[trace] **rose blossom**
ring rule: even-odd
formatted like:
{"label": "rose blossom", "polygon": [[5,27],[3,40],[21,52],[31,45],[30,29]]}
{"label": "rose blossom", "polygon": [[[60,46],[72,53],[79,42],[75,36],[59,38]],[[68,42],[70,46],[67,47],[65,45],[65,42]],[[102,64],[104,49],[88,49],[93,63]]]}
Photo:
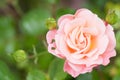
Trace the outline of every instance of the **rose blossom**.
{"label": "rose blossom", "polygon": [[46,35],[48,46],[48,51],[54,55],[65,60],[64,69],[64,71],[68,73],[74,77],[76,77],[80,74],[86,73],[87,72],[91,72],[93,67],[95,67],[102,64],[103,65],[107,65],[110,61],[109,59],[114,56],[116,55],[116,53],[114,49],[116,44],[115,38],[112,26],[108,24],[105,24],[105,22],[101,20],[98,16],[87,9],[79,9],[74,15],[70,14],[67,14],[60,17],[58,21],[58,29],[56,29],[48,31],[47,35]]}

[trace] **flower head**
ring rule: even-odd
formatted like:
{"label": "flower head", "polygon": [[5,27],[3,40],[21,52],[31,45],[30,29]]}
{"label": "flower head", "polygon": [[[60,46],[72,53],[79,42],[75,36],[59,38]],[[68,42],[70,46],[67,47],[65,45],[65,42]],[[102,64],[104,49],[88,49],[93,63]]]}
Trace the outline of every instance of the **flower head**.
{"label": "flower head", "polygon": [[54,55],[65,60],[64,69],[64,71],[68,73],[74,77],[76,77],[80,74],[86,73],[87,72],[91,72],[93,68],[99,65],[107,65],[110,61],[109,59],[114,56],[116,55],[116,53],[114,49],[116,44],[115,38],[112,26],[108,24],[106,25],[105,26],[105,22],[101,20],[98,16],[87,9],[78,9],[74,15],[70,14],[67,14],[60,17],[58,21],[58,29],[49,30],[46,36],[48,45],[48,51]]}

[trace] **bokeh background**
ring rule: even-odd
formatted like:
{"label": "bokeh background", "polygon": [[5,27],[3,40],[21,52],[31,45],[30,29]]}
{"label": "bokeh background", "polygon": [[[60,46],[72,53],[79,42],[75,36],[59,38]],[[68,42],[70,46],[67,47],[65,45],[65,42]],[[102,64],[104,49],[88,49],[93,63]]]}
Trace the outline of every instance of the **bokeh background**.
{"label": "bokeh background", "polygon": [[[45,37],[48,30],[46,26],[46,22],[47,18],[52,17],[56,19],[56,20],[62,15],[69,13],[69,14],[73,14],[77,9],[82,8],[87,8],[98,15],[101,19],[105,20],[109,10],[112,9],[117,8],[115,7],[120,8],[120,0],[0,0],[0,80],[120,80],[120,19],[115,22],[114,23],[113,27],[115,32],[117,44],[116,50],[117,52],[117,56],[113,58],[111,58],[111,61],[109,65],[105,66],[99,66],[96,68],[90,73],[82,74],[76,78],[73,78],[69,75],[63,71],[63,65],[64,61],[55,57],[47,51],[47,46]],[[117,16],[118,17],[120,18],[119,10]]]}

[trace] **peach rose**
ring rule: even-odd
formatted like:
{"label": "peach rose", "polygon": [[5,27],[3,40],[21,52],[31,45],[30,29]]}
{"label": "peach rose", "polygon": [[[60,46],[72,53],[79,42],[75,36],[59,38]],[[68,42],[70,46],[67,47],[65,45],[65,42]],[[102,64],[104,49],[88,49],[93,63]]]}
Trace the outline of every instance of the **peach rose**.
{"label": "peach rose", "polygon": [[80,74],[81,74],[92,71],[93,67],[95,67],[102,64],[103,65],[107,65],[110,61],[109,59],[117,54],[116,53],[115,49],[116,42],[112,26],[108,24],[105,24],[98,16],[87,9],[79,9],[74,15],[70,14],[63,15],[63,16],[59,18],[58,23],[58,29],[56,29],[48,31],[47,35],[46,35],[48,46],[48,51],[54,55],[65,60],[64,69],[64,71],[68,73],[74,77],[76,77]]}

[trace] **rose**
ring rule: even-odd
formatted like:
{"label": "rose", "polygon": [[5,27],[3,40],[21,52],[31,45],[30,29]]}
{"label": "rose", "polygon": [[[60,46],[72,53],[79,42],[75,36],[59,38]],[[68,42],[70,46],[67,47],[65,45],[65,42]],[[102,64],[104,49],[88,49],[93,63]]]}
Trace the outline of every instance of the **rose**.
{"label": "rose", "polygon": [[54,55],[65,60],[64,69],[64,71],[70,74],[74,77],[76,77],[80,74],[86,73],[87,72],[91,72],[93,68],[99,65],[107,65],[110,61],[109,59],[114,56],[116,55],[116,53],[114,49],[116,44],[113,28],[112,29],[111,25],[107,24],[98,17],[98,16],[87,9],[79,9],[74,15],[70,14],[63,15],[63,16],[59,18],[58,23],[58,29],[50,30],[47,34],[46,36],[48,45],[48,51]]}

